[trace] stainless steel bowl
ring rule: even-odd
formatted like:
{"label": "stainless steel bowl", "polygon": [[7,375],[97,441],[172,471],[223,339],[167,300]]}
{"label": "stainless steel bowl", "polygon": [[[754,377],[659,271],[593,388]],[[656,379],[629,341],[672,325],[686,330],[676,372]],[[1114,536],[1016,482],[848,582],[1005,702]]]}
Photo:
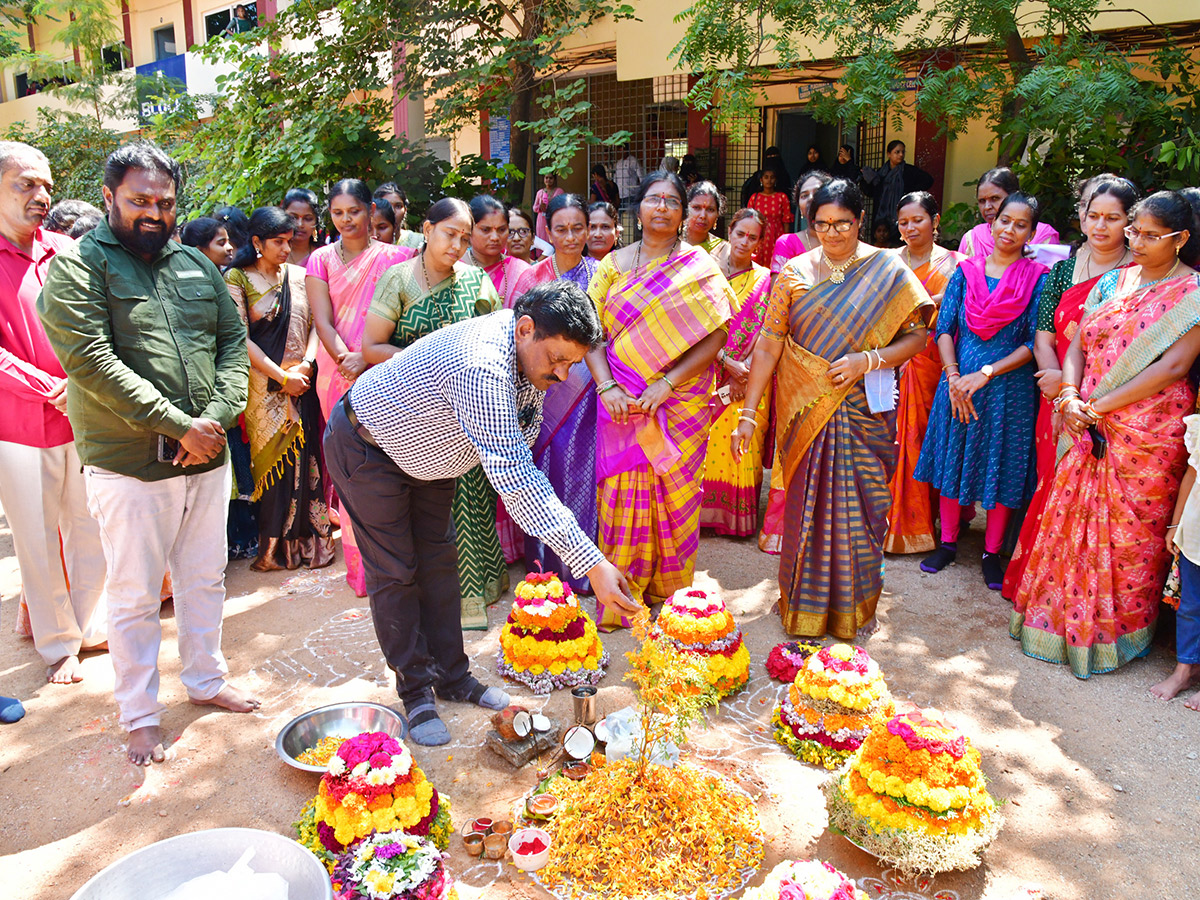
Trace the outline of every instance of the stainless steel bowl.
{"label": "stainless steel bowl", "polygon": [[277,873],[287,880],[289,900],[333,900],[329,873],[313,853],[295,841],[273,832],[247,828],[218,828],[180,835],[157,842],[127,855],[96,874],[72,896],[72,900],[156,900],[169,894],[185,882],[214,871],[230,869],[250,846],[256,851],[249,864],[255,873]]}
{"label": "stainless steel bowl", "polygon": [[275,747],[280,759],[296,769],[321,774],[327,767],[300,763],[297,757],[317,744],[323,737],[332,736],[350,738],[366,732],[384,732],[401,741],[407,736],[407,723],[403,716],[391,708],[379,704],[363,702],[349,702],[329,705],[301,714],[284,726],[276,737]]}

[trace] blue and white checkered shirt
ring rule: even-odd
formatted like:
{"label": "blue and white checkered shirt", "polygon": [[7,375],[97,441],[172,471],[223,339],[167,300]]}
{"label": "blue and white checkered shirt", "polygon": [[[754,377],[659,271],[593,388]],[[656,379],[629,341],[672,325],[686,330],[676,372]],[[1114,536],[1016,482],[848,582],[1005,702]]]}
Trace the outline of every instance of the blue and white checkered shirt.
{"label": "blue and white checkered shirt", "polygon": [[438,329],[359,377],[349,393],[353,411],[384,452],[409,476],[428,481],[458,477],[480,463],[517,524],[552,549],[579,578],[605,557],[581,529],[573,514],[560,501],[543,473],[535,465],[530,448],[540,431],[544,395],[518,369],[512,310],[503,310]]}

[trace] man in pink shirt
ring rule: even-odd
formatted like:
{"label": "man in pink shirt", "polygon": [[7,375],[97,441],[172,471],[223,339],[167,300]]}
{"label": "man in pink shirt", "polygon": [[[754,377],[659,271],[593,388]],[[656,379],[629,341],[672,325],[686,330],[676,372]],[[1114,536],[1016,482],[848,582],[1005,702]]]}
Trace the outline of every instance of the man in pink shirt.
{"label": "man in pink shirt", "polygon": [[46,663],[48,681],[65,685],[82,680],[79,651],[104,647],[106,639],[105,564],[98,526],[88,510],[81,463],[74,446],[72,430],[65,414],[67,380],[39,319],[36,304],[51,259],[60,250],[74,243],[67,237],[43,230],[42,223],[49,209],[52,177],[45,155],[24,143],[0,141],[0,501],[12,532],[35,647]]}

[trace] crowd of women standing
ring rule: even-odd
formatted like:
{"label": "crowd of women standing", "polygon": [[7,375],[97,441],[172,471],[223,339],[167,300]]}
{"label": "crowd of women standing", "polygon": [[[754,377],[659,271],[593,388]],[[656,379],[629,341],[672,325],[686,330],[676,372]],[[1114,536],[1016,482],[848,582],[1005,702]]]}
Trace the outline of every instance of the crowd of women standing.
{"label": "crowd of women standing", "polygon": [[[810,167],[787,193],[767,169],[746,207],[728,214],[718,188],[661,170],[646,176],[633,199],[638,233],[623,235],[611,203],[586,203],[548,179],[530,215],[489,195],[436,201],[413,233],[403,192],[391,182],[373,192],[354,178],[336,183],[323,202],[307,190],[291,190],[278,206],[189,223],[183,236],[219,264],[250,330],[251,398],[244,420],[243,500],[257,504],[257,534],[230,544],[256,548],[257,570],[329,564],[338,502],[321,474],[320,423],[360,373],[445,325],[508,306],[534,285],[563,278],[588,291],[608,339],[547,393],[541,432],[530,452],[557,492],[647,605],[692,583],[702,528],[757,541],[779,557],[780,615],[789,634],[854,639],[871,632],[883,584],[884,554],[922,553],[921,569],[933,575],[962,558],[958,538],[981,506],[985,513],[980,582],[1013,602],[1011,633],[1028,656],[1069,665],[1079,678],[1112,670],[1147,651],[1175,557],[1181,668],[1154,693],[1173,696],[1200,672],[1200,569],[1186,551],[1200,540],[1200,522],[1188,528],[1186,417],[1196,411],[1195,361],[1200,348],[1200,231],[1195,192],[1141,194],[1125,179],[1099,174],[1078,187],[1079,246],[1065,246],[1008,169],[985,172],[976,186],[981,221],[953,251],[940,244],[938,201],[926,190],[903,193],[890,211],[903,244],[893,251],[864,242],[864,197],[857,183]],[[465,628],[487,627],[486,608],[508,588],[508,562],[562,570],[551,550],[519,533],[480,468],[460,478],[453,505]],[[360,596],[368,592],[348,520],[341,519],[348,582]],[[758,515],[765,468],[772,474],[765,518]],[[600,608],[604,629],[628,624],[616,611]],[[332,227],[327,245],[318,239],[325,216]]]}

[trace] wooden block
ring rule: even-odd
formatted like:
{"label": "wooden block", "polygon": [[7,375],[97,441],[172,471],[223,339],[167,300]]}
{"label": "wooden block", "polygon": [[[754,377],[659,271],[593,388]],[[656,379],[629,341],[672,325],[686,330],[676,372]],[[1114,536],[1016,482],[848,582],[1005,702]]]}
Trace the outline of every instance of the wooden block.
{"label": "wooden block", "polygon": [[508,742],[503,740],[497,731],[490,729],[485,740],[486,745],[516,768],[523,767],[538,757],[539,753],[548,756],[560,748],[560,728],[553,723],[549,732],[534,733],[522,740]]}

